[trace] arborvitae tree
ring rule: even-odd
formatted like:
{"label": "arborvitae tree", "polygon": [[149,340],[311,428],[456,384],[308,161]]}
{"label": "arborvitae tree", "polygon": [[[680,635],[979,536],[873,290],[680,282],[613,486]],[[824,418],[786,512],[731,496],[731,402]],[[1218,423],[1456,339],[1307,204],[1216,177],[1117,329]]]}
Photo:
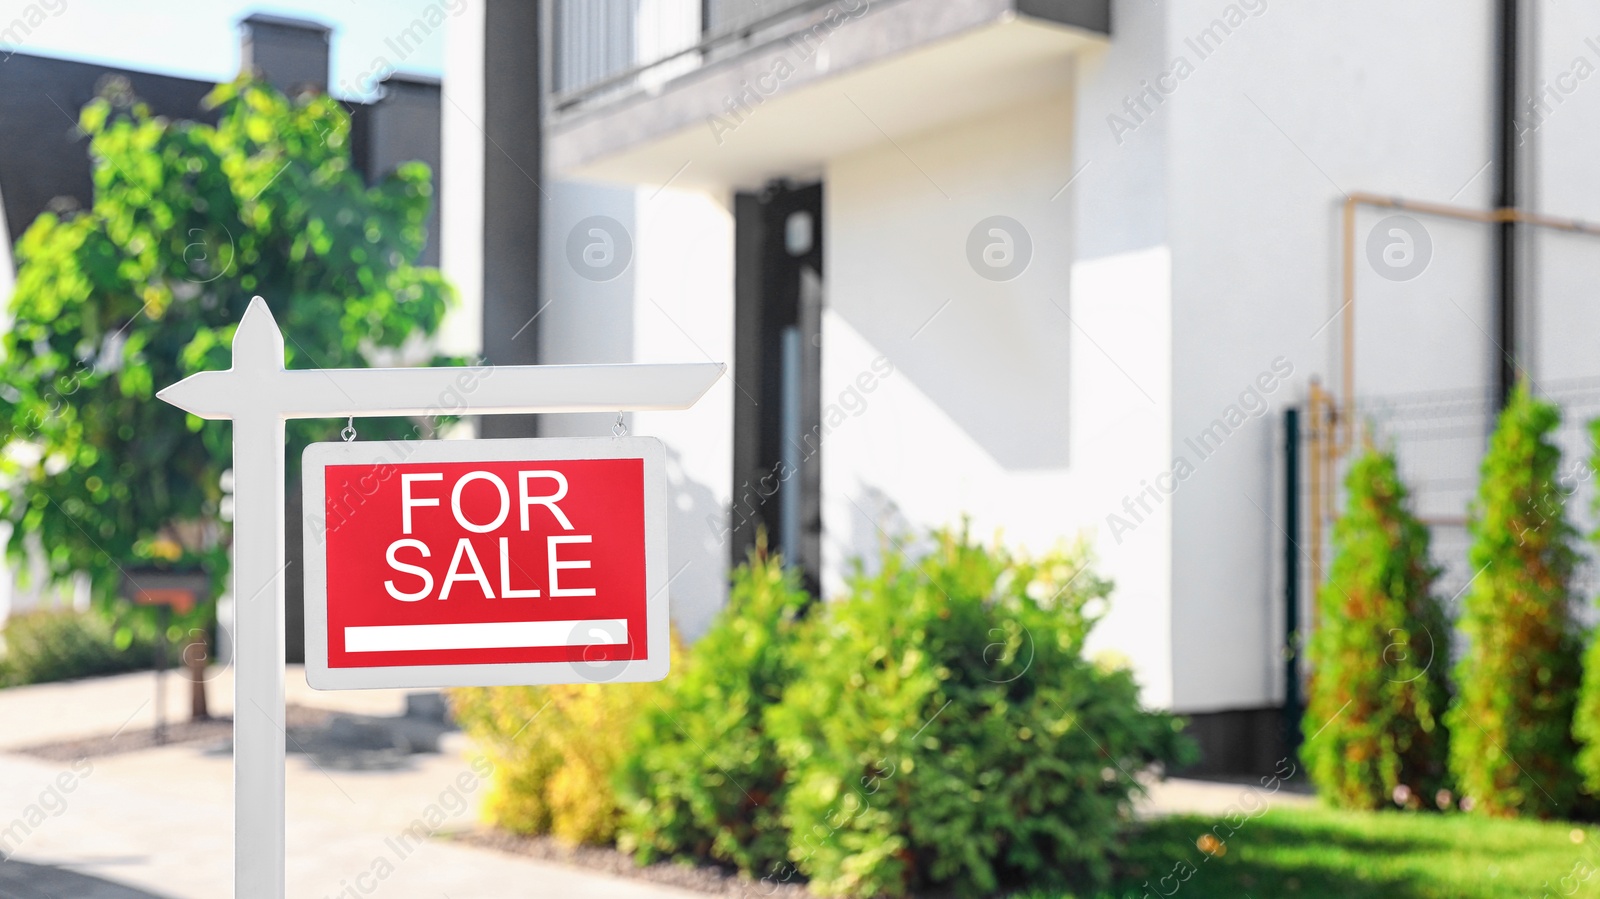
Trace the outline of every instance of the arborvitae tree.
{"label": "arborvitae tree", "polygon": [[1443,719],[1447,698],[1449,630],[1440,605],[1430,591],[1437,571],[1429,561],[1429,533],[1411,512],[1392,454],[1370,447],[1352,464],[1346,480],[1347,507],[1333,529],[1334,557],[1329,579],[1319,590],[1320,625],[1308,646],[1313,671],[1308,706],[1301,724],[1307,739],[1300,752],[1311,778],[1325,799],[1344,808],[1377,809],[1399,794],[1430,802],[1447,780],[1447,742]]}
{"label": "arborvitae tree", "polygon": [[[1600,798],[1600,638],[1590,642],[1584,662],[1583,678],[1572,730],[1582,747],[1577,757],[1576,764],[1586,791],[1593,797]],[[1600,417],[1589,423],[1592,451],[1590,466],[1591,472],[1600,472]],[[1594,499],[1595,512],[1600,515],[1600,492]],[[1590,538],[1600,542],[1600,530],[1596,530]]]}
{"label": "arborvitae tree", "polygon": [[1500,417],[1482,466],[1481,483],[1468,525],[1472,539],[1469,561],[1475,575],[1464,601],[1461,623],[1468,646],[1456,670],[1457,699],[1445,718],[1451,732],[1451,770],[1463,794],[1472,798],[1477,808],[1496,816],[1558,817],[1569,813],[1578,792],[1572,720],[1580,677],[1580,638],[1569,600],[1569,580],[1574,565],[1573,528],[1566,520],[1563,495],[1556,482],[1560,453],[1549,437],[1561,419],[1556,406],[1533,399],[1525,384],[1518,386]]}

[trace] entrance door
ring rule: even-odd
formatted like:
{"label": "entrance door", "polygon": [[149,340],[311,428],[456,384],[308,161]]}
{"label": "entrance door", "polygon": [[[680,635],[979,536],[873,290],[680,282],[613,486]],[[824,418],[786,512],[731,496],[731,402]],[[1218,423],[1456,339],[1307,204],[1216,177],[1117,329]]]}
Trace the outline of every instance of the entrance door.
{"label": "entrance door", "polygon": [[799,568],[807,588],[815,594],[820,586],[821,536],[820,469],[821,457],[821,315],[823,304],[822,185],[795,186],[777,181],[758,193],[739,193],[736,198],[734,487],[730,522],[732,563],[741,564],[763,530],[767,535],[769,548],[781,553],[785,563]]}

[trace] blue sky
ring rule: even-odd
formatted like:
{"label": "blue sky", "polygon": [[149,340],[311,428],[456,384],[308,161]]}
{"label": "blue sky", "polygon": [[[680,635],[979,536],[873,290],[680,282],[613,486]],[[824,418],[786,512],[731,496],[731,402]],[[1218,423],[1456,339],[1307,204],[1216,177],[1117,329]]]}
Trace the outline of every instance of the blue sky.
{"label": "blue sky", "polygon": [[6,51],[103,62],[129,68],[220,81],[232,79],[240,62],[237,22],[254,11],[315,20],[332,27],[333,94],[367,99],[372,93],[363,89],[379,56],[406,73],[441,76],[444,53],[444,28],[438,28],[400,60],[386,41],[434,7],[447,19],[469,0],[280,0],[274,3],[231,0],[0,0],[0,34],[17,21],[39,23],[17,42],[0,45]]}

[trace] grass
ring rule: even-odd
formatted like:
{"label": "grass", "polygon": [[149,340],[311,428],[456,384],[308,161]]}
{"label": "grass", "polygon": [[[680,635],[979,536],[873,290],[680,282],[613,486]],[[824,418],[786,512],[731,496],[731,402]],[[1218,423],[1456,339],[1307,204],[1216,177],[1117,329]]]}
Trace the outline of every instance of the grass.
{"label": "grass", "polygon": [[[1600,828],[1570,824],[1495,820],[1465,814],[1358,813],[1316,809],[1275,809],[1250,820],[1241,813],[1228,821],[1190,816],[1170,817],[1145,824],[1133,842],[1116,889],[1097,899],[1135,899],[1176,895],[1187,899],[1280,899],[1284,897],[1359,899],[1543,899],[1549,897],[1600,897]],[[1221,839],[1209,857],[1197,845],[1208,832]],[[1037,892],[1027,899],[1064,899],[1060,893]]]}

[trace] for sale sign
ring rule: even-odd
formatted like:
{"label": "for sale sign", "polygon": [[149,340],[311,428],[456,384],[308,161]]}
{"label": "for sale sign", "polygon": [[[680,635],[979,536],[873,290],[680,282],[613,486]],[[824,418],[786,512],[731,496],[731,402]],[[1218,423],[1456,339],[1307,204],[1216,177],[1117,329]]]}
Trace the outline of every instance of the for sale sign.
{"label": "for sale sign", "polygon": [[308,682],[317,689],[657,681],[668,672],[668,614],[665,591],[665,477],[662,445],[652,437],[446,441],[407,444],[354,442],[314,444],[304,454],[306,661]]}

